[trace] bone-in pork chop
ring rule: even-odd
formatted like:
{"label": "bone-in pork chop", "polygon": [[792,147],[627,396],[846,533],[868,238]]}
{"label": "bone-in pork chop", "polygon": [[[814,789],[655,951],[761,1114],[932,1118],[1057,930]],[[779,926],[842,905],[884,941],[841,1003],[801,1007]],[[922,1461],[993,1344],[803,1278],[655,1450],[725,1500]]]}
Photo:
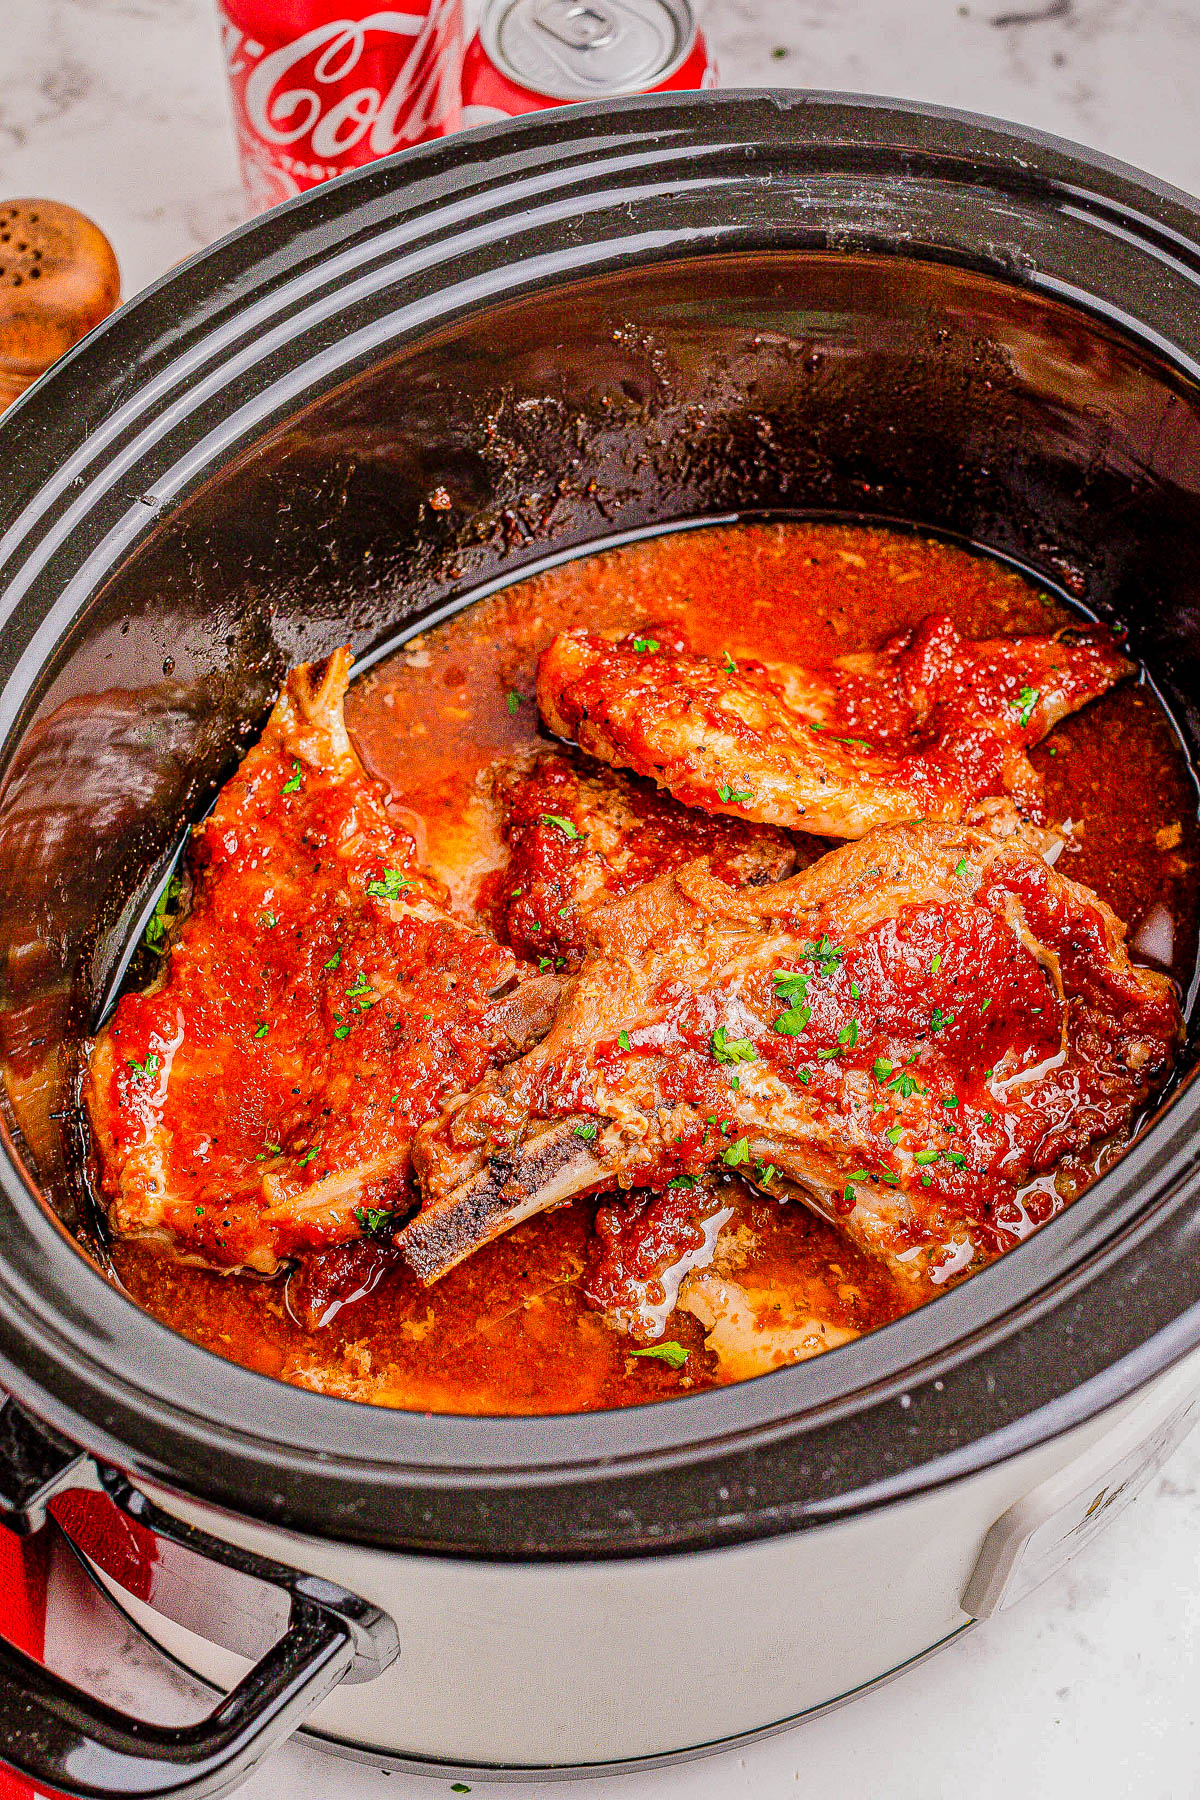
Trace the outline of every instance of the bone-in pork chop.
{"label": "bone-in pork chop", "polygon": [[218,1266],[271,1270],[289,1253],[385,1229],[394,1211],[410,1206],[409,1157],[413,1134],[455,1093],[479,1081],[493,1061],[527,1046],[548,1024],[556,983],[524,981],[512,952],[447,913],[412,863],[413,840],[388,814],[383,787],[365,777],[341,717],[350,653],[341,649],[320,666],[293,670],[263,733],[192,837],[188,863],[193,898],[150,992],[125,995],[92,1049],[84,1092],[100,1150],[103,1189],[116,1233],[162,1235],[183,1252]]}
{"label": "bone-in pork chop", "polygon": [[1039,817],[1040,785],[1026,752],[1059,721],[1134,671],[1102,627],[1051,637],[1022,636],[973,642],[962,638],[948,616],[936,615],[873,652],[847,656],[822,669],[762,663],[715,663],[688,652],[666,628],[613,641],[584,628],[561,632],[539,659],[538,702],[550,730],[602,761],[645,776],[686,804],[712,812],[840,838],[857,838],[871,828],[915,818],[958,821],[979,798],[1011,794],[1029,815]]}
{"label": "bone-in pork chop", "polygon": [[556,751],[544,751],[518,763],[498,763],[489,782],[509,848],[509,863],[491,877],[484,907],[494,916],[502,938],[518,953],[543,968],[577,969],[585,951],[587,914],[655,876],[705,855],[715,875],[733,885],[779,880],[827,847],[807,838],[796,844],[781,830],[740,820],[716,817],[682,806],[649,783]]}
{"label": "bone-in pork chop", "polygon": [[1046,865],[1046,838],[1001,800],[968,825],[911,824],[877,831],[776,886],[730,889],[699,862],[646,885],[593,915],[591,955],[567,989],[551,1033],[524,1058],[494,1072],[418,1136],[414,1157],[425,1202],[398,1240],[411,1265],[427,1282],[517,1221],[583,1191],[692,1182],[711,1166],[736,1169],[768,1194],[806,1200],[909,1282],[936,1287],[1010,1244],[1062,1202],[1052,1189],[1030,1200],[1021,1190],[1068,1154],[1119,1132],[1170,1068],[1181,1030],[1174,984],[1128,962],[1122,924],[1098,897]]}

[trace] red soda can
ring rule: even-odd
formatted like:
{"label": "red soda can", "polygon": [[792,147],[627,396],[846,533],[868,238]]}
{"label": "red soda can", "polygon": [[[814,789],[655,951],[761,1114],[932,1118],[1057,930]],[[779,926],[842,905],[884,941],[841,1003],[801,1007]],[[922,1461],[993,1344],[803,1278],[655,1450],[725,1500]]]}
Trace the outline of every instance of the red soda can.
{"label": "red soda can", "polygon": [[717,70],[688,0],[485,0],[478,31],[467,48],[462,71],[463,126],[476,125],[565,103],[643,93],[709,88],[717,86]]}
{"label": "red soda can", "polygon": [[461,121],[460,78],[463,41],[462,0],[399,0],[391,10],[355,0],[217,0],[243,179],[251,209],[258,211],[377,158],[457,129]]}

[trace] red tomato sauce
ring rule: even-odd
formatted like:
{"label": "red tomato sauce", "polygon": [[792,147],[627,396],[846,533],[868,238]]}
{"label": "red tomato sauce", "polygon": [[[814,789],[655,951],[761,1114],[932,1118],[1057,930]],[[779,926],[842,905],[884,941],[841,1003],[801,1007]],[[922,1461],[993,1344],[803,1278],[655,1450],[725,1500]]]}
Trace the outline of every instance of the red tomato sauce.
{"label": "red tomato sauce", "polygon": [[[420,863],[445,884],[455,908],[504,930],[520,955],[575,963],[581,946],[575,922],[550,903],[556,880],[578,854],[567,832],[542,829],[547,812],[570,817],[571,779],[550,771],[503,830],[484,775],[497,758],[549,746],[532,701],[537,656],[558,630],[583,625],[608,633],[675,625],[693,651],[719,659],[814,662],[877,647],[889,636],[945,611],[965,637],[1053,631],[1076,618],[1058,599],[993,561],[910,534],[821,524],[760,524],[685,531],[581,559],[496,594],[411,643],[350,690],[347,724],[368,769],[387,783]],[[420,1410],[486,1413],[560,1412],[640,1403],[728,1380],[693,1313],[671,1312],[663,1336],[688,1354],[682,1364],[636,1355],[638,1341],[612,1328],[602,1312],[660,1264],[664,1250],[697,1251],[702,1235],[684,1187],[659,1194],[576,1202],[518,1227],[425,1290],[387,1247],[362,1241],[301,1263],[289,1277],[263,1282],[184,1265],[150,1242],[116,1243],[113,1261],[134,1299],[217,1354],[319,1391]],[[1195,788],[1178,737],[1150,688],[1128,681],[1062,724],[1030,754],[1044,784],[1046,818],[1067,829],[1059,871],[1096,889],[1127,924],[1132,954],[1188,984],[1196,962],[1198,833]],[[873,1020],[888,1013],[889,1056],[942,1012],[938,1043],[946,1074],[945,1145],[970,1157],[937,1156],[930,1178],[959,1193],[1012,1147],[993,1139],[985,1095],[966,1092],[954,1073],[959,1034],[988,1035],[987,1011],[955,1004],[952,995],[993,995],[1026,978],[1008,939],[934,909],[880,929],[889,942],[863,946],[831,982],[857,984]],[[716,1197],[731,1212],[720,1240],[737,1242],[736,1281],[786,1311],[823,1320],[839,1338],[885,1324],[911,1305],[886,1272],[799,1205],[763,1198],[729,1174]],[[1005,1219],[1005,1248],[1075,1196],[1120,1150],[1112,1140],[1033,1179]],[[676,864],[704,822],[675,833],[650,796],[628,884]],[[811,1054],[820,1044],[820,1009],[836,999],[834,985],[818,983],[806,1051],[814,1083],[838,1077]],[[1060,1041],[1055,1002],[1043,982],[1026,999],[1049,1049]],[[531,878],[527,905],[504,908],[518,854]],[[796,1057],[794,1040],[764,1032],[762,1056]],[[875,1006],[873,958],[886,959],[891,975]],[[889,1115],[880,1113],[880,1165],[887,1167]],[[1021,897],[1029,917],[1040,903],[1033,893]],[[880,1045],[862,1041],[867,1066]]]}

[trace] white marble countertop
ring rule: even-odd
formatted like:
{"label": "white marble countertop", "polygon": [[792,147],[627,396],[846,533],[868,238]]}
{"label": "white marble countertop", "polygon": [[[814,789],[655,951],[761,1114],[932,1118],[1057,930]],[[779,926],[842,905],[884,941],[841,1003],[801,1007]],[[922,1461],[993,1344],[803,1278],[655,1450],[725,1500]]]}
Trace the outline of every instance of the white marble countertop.
{"label": "white marble countertop", "polygon": [[[1200,1799],[1200,1433],[1195,1436],[1127,1513],[1067,1571],[952,1650],[849,1708],[738,1753],[637,1777],[549,1786],[473,1784],[477,1800],[772,1800],[819,1794],[851,1800],[1027,1800]],[[887,93],[997,114],[1098,146],[1193,191],[1200,191],[1200,6],[1190,0],[709,0],[704,19],[726,83],[794,85]],[[115,242],[129,293],[239,220],[241,206],[211,0],[0,0],[0,196],[45,195],[72,202],[93,215]],[[387,1776],[292,1747],[261,1768],[242,1791],[249,1800],[419,1800],[448,1790],[448,1783]],[[105,1687],[137,1696],[141,1661],[132,1645],[125,1662],[106,1671]]]}

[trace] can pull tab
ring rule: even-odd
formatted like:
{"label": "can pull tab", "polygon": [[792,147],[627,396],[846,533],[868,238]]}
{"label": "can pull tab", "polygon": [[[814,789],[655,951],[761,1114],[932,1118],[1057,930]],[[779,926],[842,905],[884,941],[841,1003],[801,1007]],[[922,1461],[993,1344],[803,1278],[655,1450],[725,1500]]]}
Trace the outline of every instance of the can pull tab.
{"label": "can pull tab", "polygon": [[619,25],[615,13],[601,0],[538,0],[531,14],[536,25],[570,49],[583,50],[605,47],[615,42],[619,32]]}

